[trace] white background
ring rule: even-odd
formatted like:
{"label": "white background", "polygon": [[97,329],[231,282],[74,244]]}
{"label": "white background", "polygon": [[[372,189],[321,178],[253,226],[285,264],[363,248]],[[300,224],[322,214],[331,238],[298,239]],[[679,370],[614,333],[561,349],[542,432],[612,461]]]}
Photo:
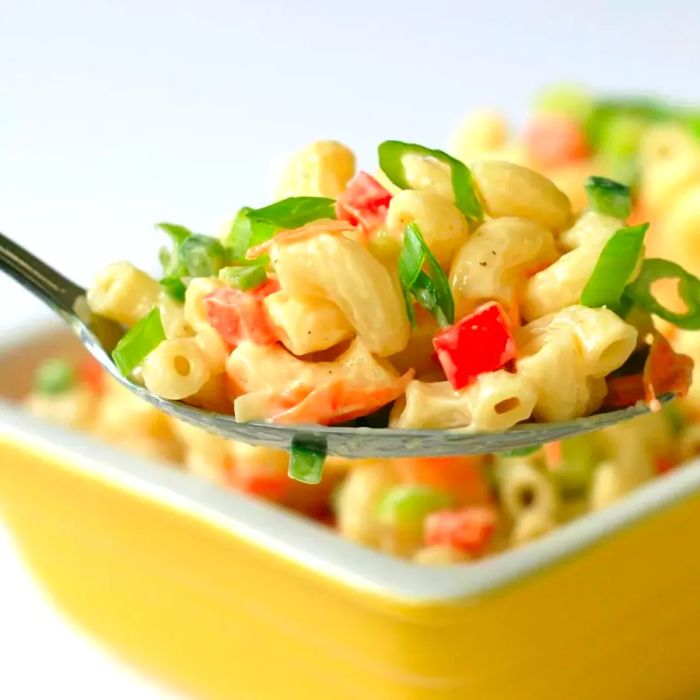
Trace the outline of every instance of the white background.
{"label": "white background", "polygon": [[[368,168],[374,167],[374,145],[387,137],[440,146],[463,114],[475,106],[501,107],[520,120],[534,90],[563,77],[606,91],[658,93],[700,103],[700,3],[695,0],[635,0],[571,2],[550,0],[389,2],[358,0],[352,2],[259,0],[248,2],[176,0],[70,1],[0,0],[0,229],[85,284],[104,262],[127,257],[149,268],[161,242],[151,224],[166,219],[211,233],[242,204],[262,205],[270,199],[272,171],[280,156],[320,137],[337,138],[353,145]],[[0,537],[0,698],[156,698],[165,696],[121,667],[52,614],[15,559],[6,536]],[[0,279],[0,331],[36,321],[41,306],[8,280]]]}

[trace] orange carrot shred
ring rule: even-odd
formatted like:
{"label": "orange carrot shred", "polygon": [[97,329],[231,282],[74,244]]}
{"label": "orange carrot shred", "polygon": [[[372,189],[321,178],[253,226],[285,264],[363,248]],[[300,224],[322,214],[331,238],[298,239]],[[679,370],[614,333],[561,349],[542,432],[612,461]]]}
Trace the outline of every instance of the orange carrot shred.
{"label": "orange carrot shred", "polygon": [[286,230],[278,233],[268,240],[260,244],[249,249],[246,254],[246,259],[254,259],[269,251],[272,246],[280,243],[289,244],[301,241],[324,233],[331,234],[339,234],[345,232],[356,230],[357,227],[347,221],[339,220],[331,220],[320,222],[314,222],[295,229]]}

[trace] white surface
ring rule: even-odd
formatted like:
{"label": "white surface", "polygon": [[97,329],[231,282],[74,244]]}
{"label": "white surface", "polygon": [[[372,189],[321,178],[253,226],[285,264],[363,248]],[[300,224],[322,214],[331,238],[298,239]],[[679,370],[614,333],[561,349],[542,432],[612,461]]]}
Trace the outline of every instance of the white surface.
{"label": "white surface", "polygon": [[[500,106],[521,117],[530,94],[544,83],[563,78],[583,81],[602,90],[652,91],[693,101],[700,55],[696,34],[700,21],[700,2],[629,0],[579,3],[538,0],[482,3],[436,0],[426,3],[358,0],[351,2],[261,0],[246,2],[203,1],[41,2],[0,0],[0,228],[85,284],[95,269],[110,260],[126,257],[152,267],[159,241],[151,224],[166,218],[210,233],[242,204],[263,204],[269,199],[271,169],[280,156],[317,137],[335,137],[354,145],[366,166],[374,166],[373,145],[386,138],[402,138],[439,145],[464,112],[477,105]],[[0,654],[0,698],[159,697],[56,620],[32,589],[4,541],[0,540]],[[42,308],[10,282],[0,278],[0,331],[34,319]]]}

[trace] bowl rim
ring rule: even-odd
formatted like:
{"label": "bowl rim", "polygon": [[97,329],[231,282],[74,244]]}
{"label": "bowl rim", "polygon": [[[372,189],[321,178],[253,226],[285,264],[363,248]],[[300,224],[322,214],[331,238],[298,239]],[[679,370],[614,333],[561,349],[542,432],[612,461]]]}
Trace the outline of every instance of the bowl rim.
{"label": "bowl rim", "polygon": [[[582,515],[523,547],[502,552],[472,563],[443,567],[424,566],[396,558],[346,540],[330,529],[307,517],[220,486],[174,468],[166,462],[134,456],[89,435],[75,432],[31,415],[0,395],[0,435],[38,452],[55,456],[67,467],[198,519],[337,583],[377,596],[413,604],[446,603],[487,594],[575,555],[606,537],[640,522],[651,515],[700,491],[700,459],[689,461],[684,467],[644,484],[605,509]],[[3,350],[16,349],[21,342],[36,343],[53,328],[47,324],[38,331],[11,335],[0,345],[0,360]]]}

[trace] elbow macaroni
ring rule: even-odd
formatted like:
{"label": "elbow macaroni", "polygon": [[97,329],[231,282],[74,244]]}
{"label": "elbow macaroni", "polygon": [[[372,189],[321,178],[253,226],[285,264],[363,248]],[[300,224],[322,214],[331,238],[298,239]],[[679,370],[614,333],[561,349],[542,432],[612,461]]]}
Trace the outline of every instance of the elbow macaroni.
{"label": "elbow macaroni", "polygon": [[403,300],[395,282],[386,268],[360,244],[342,237],[323,234],[312,239],[287,245],[274,245],[271,256],[282,290],[292,296],[319,296],[337,304],[361,339],[373,353],[384,356],[399,352],[406,346],[409,336],[409,325]]}
{"label": "elbow macaroni", "polygon": [[471,386],[456,392],[447,381],[428,383],[415,380],[410,383],[406,391],[405,402],[398,402],[390,422],[391,427],[423,429],[442,428],[463,428],[473,431],[504,430],[529,417],[535,405],[536,394],[530,383],[521,376],[501,370],[480,375]]}
{"label": "elbow macaroni", "polygon": [[[537,392],[537,400],[533,415],[540,421],[568,420],[590,413],[599,407],[606,395],[605,375],[623,364],[635,348],[637,331],[607,309],[589,309],[585,307],[571,307],[556,314],[532,322],[518,331],[516,338],[521,355],[517,363],[518,373],[529,379]],[[556,367],[556,381],[552,381],[552,372]]]}
{"label": "elbow macaroni", "polygon": [[505,217],[484,222],[454,256],[449,278],[459,316],[463,315],[486,300],[496,299],[508,309],[515,304],[527,270],[552,261],[557,258],[552,233],[535,222],[513,217]]}
{"label": "elbow macaroni", "polygon": [[282,344],[295,355],[302,355],[328,349],[351,337],[354,332],[352,327],[338,306],[331,301],[320,297],[304,296],[291,296],[282,291],[271,294],[264,302],[268,317]]}
{"label": "elbow macaroni", "polygon": [[355,167],[355,157],[351,150],[337,141],[328,140],[316,142],[291,158],[283,173],[278,190],[279,198],[295,196],[316,196],[336,198],[343,190],[354,173]]}
{"label": "elbow macaroni", "polygon": [[472,165],[472,170],[475,182],[484,202],[487,213],[492,217],[519,217],[531,220],[553,231],[563,230],[572,216],[570,201],[551,181],[531,169],[505,161],[482,161]]}
{"label": "elbow macaroni", "polygon": [[620,220],[588,212],[572,228],[560,236],[562,245],[572,249],[543,270],[536,273],[525,283],[522,310],[525,319],[532,320],[578,303],[605,244],[616,231],[624,225]]}
{"label": "elbow macaroni", "polygon": [[143,377],[146,387],[157,395],[170,400],[180,400],[196,394],[210,378],[209,364],[201,348],[193,338],[185,338],[174,340],[165,340],[147,356],[143,364]]}
{"label": "elbow macaroni", "polygon": [[456,251],[466,240],[468,233],[468,225],[466,219],[451,201],[429,190],[404,190],[393,197],[389,205],[386,221],[387,228],[400,238],[406,226],[412,222],[417,224],[429,248],[441,266],[447,268]]}
{"label": "elbow macaroni", "polygon": [[94,286],[87,291],[88,305],[92,311],[127,326],[133,326],[157,304],[160,298],[161,290],[158,282],[128,262],[110,264],[97,276]]}

